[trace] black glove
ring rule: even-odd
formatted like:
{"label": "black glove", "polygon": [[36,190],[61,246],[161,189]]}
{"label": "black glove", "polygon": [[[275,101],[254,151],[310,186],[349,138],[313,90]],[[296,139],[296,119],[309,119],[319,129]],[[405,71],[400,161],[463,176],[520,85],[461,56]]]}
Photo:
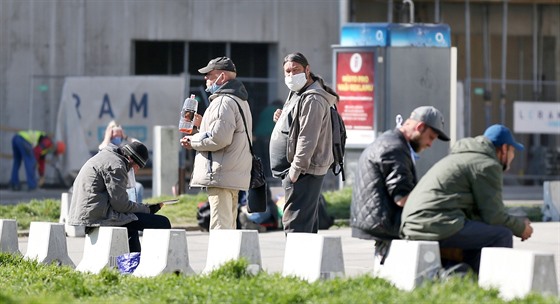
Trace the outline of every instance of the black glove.
{"label": "black glove", "polygon": [[150,209],[150,213],[153,214],[157,213],[161,208],[159,204],[154,204],[152,205],[148,205],[149,209]]}

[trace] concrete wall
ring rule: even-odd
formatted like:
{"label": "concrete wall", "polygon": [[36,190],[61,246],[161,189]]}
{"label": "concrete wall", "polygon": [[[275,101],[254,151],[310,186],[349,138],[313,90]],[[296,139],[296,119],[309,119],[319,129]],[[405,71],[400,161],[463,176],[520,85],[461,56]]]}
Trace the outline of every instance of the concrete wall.
{"label": "concrete wall", "polygon": [[23,0],[1,0],[0,5],[0,78],[0,151],[2,155],[0,166],[0,184],[6,184],[9,179],[11,146],[10,141],[13,133],[8,129],[39,129],[54,132],[58,104],[64,76],[109,76],[130,75],[133,63],[132,41],[137,39],[148,40],[208,41],[217,42],[262,42],[275,44],[277,48],[277,58],[272,58],[269,77],[278,78],[277,97],[283,99],[287,93],[280,64],[287,53],[300,51],[308,57],[312,70],[331,81],[331,45],[339,43],[339,0],[316,1],[312,0],[290,1],[262,0],[165,0],[128,1],[124,0],[101,1]]}

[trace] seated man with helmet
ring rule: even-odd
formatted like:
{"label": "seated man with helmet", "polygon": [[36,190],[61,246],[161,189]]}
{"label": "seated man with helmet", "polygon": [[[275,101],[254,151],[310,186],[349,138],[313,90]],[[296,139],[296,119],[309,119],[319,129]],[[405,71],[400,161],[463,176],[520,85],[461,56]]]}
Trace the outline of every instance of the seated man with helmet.
{"label": "seated man with helmet", "polygon": [[102,226],[115,226],[126,227],[128,232],[128,239],[130,252],[140,252],[141,250],[138,231],[146,229],[171,229],[171,224],[167,217],[154,214],[162,208],[162,203],[153,205],[140,204],[129,200],[127,192],[128,174],[129,170],[137,170],[145,166],[149,157],[147,148],[140,142],[134,142],[120,147],[110,144],[92,157],[82,166],[73,184],[73,193],[69,213],[68,224],[86,226],[86,234],[94,228]]}

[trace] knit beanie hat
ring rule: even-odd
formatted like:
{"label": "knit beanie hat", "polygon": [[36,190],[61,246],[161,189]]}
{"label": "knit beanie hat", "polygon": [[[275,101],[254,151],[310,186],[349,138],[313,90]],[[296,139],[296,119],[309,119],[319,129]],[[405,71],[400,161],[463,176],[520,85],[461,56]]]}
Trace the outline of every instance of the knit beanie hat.
{"label": "knit beanie hat", "polygon": [[127,144],[122,147],[122,152],[123,150],[124,154],[130,156],[135,163],[139,165],[140,168],[144,168],[149,158],[148,150],[145,145],[138,141],[136,141],[129,144]]}

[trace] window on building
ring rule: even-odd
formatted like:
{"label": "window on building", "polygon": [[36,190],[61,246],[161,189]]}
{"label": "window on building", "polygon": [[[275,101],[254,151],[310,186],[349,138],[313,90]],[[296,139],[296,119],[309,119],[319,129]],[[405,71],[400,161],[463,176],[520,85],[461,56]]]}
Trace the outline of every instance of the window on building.
{"label": "window on building", "polygon": [[134,69],[133,73],[136,75],[178,75],[184,71],[184,50],[185,52],[184,42],[178,41],[148,41],[140,40],[134,42],[133,47],[134,45]]}
{"label": "window on building", "polygon": [[[237,76],[245,85],[249,94],[249,101],[253,117],[257,119],[260,112],[276,96],[272,90],[276,87],[276,79],[271,77],[278,69],[270,66],[270,57],[274,50],[274,46],[264,43],[199,42],[167,41],[156,41],[138,40],[133,42],[133,75],[178,75],[183,73],[186,68],[190,76],[190,82],[187,94],[193,93],[198,96],[204,95],[205,84],[204,75],[199,74],[198,69],[206,65],[208,61],[219,56],[229,56],[237,66]],[[207,96],[203,96],[203,101],[199,106],[199,111],[202,115],[208,105]]]}
{"label": "window on building", "polygon": [[190,88],[199,92],[205,88],[205,84],[204,75],[199,74],[198,69],[204,66],[212,59],[221,56],[228,56],[233,60],[236,66],[238,79],[243,82],[248,92],[253,119],[256,120],[261,110],[267,105],[271,88],[270,83],[272,82],[269,75],[269,63],[270,45],[262,43],[231,43],[223,42],[219,43],[197,42],[190,42],[188,48],[188,70],[191,76]]}

